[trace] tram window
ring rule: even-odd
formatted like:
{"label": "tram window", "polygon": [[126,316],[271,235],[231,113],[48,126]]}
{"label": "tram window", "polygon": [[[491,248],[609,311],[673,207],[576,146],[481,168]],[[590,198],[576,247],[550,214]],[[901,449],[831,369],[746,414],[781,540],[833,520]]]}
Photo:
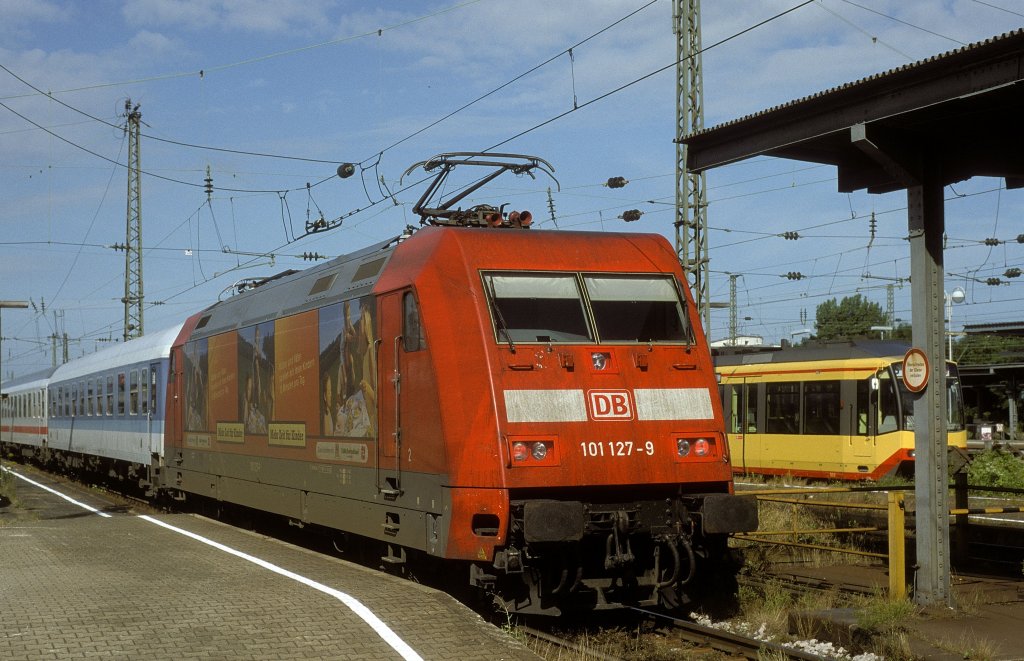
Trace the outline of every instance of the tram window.
{"label": "tram window", "polygon": [[800,434],[800,383],[796,382],[766,383],[766,433],[775,434]]}
{"label": "tram window", "polygon": [[141,370],[141,380],[140,384],[141,388],[140,402],[141,406],[141,414],[146,415],[149,411],[149,388],[150,384],[149,379],[149,371],[146,367]]}
{"label": "tram window", "polygon": [[689,328],[683,313],[683,307],[672,278],[668,276],[638,275],[595,275],[583,277],[600,340],[604,342],[685,342],[690,340]]}
{"label": "tram window", "polygon": [[114,401],[114,395],[113,376],[111,375],[106,377],[106,415],[109,416],[113,415]]}
{"label": "tram window", "polygon": [[840,417],[840,381],[811,381],[803,383],[804,411],[804,434],[834,435],[839,433]]}
{"label": "tram window", "polygon": [[116,398],[117,402],[117,415],[124,416],[125,412],[125,401],[126,377],[125,373],[118,373],[117,377],[118,381],[117,396]]}
{"label": "tram window", "polygon": [[582,300],[574,274],[547,273],[542,275],[524,274],[484,274],[484,280],[490,304],[496,336],[498,342],[567,342],[594,341],[587,324]]}
{"label": "tram window", "polygon": [[857,428],[856,432],[858,435],[865,436],[869,434],[868,425],[869,416],[868,412],[869,408],[869,399],[871,392],[871,378],[857,381],[856,386],[856,414]]}
{"label": "tram window", "polygon": [[733,386],[726,386],[729,399],[729,409],[730,413],[729,426],[729,433],[758,433],[757,416],[758,406],[756,385],[735,385]]}
{"label": "tram window", "polygon": [[964,429],[962,393],[958,379],[947,376],[947,431],[961,431]]}
{"label": "tram window", "polygon": [[[887,371],[881,371],[878,375],[879,380],[878,401],[878,434],[893,432],[899,428],[898,421],[899,410],[895,385]],[[911,420],[909,428],[913,429]]]}
{"label": "tram window", "polygon": [[418,351],[426,348],[426,344],[417,302],[415,297],[412,292],[406,292],[403,296],[403,346],[406,352]]}

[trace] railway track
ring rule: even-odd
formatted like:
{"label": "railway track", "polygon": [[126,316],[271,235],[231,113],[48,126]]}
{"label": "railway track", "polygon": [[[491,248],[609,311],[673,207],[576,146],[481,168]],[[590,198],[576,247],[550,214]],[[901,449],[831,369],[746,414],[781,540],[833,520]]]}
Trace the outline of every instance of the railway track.
{"label": "railway track", "polygon": [[766,654],[771,654],[773,658],[806,661],[828,661],[831,657],[820,656],[798,649],[725,630],[641,609],[634,608],[632,610],[671,625],[673,634],[688,642],[724,653],[755,661],[764,658]]}

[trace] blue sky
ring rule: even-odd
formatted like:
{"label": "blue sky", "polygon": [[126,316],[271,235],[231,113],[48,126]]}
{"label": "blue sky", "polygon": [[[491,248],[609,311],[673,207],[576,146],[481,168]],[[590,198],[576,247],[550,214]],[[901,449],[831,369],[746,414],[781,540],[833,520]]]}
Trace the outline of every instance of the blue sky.
{"label": "blue sky", "polygon": [[[127,146],[121,129],[126,98],[142,111],[142,197],[146,331],[160,330],[215,301],[238,280],[311,265],[301,253],[342,254],[399,233],[419,220],[410,211],[423,189],[417,173],[398,183],[407,166],[440,152],[491,149],[537,155],[551,162],[562,189],[552,191],[556,221],[549,220],[547,180],[505,176],[465,204],[491,203],[532,210],[541,228],[659,232],[674,241],[675,44],[669,0],[361,2],[318,0],[0,0],[0,222],[0,299],[32,300],[36,309],[3,311],[3,373],[24,374],[51,364],[49,334],[67,332],[71,357],[91,352],[122,335],[124,254],[109,247],[125,240]],[[905,194],[837,194],[835,168],[758,157],[708,173],[711,299],[729,300],[729,274],[737,274],[740,332],[776,341],[813,326],[815,308],[824,300],[860,293],[886,307],[886,284],[894,284],[896,317],[910,322],[910,296]],[[705,126],[717,124],[1024,26],[1022,0],[818,0],[720,45],[714,45],[801,2],[721,0],[703,3]],[[1001,180],[978,178],[947,188],[946,291],[963,286],[967,300],[954,308],[953,325],[1021,319],[1022,282],[1002,276],[1024,256],[1024,191],[1006,191]],[[336,230],[292,242],[321,211],[326,219],[346,218]],[[716,340],[728,333],[728,310],[715,310],[709,335]],[[331,176],[340,161],[359,163],[358,176],[343,180]],[[618,218],[627,208],[644,211],[640,220],[627,225]],[[202,184],[209,166],[215,189],[208,201]],[[612,190],[603,184],[615,175],[631,182]],[[801,233],[797,242],[777,236],[787,230]],[[783,277],[790,270],[805,274],[798,282]],[[878,224],[873,241],[869,233],[872,212]],[[990,276],[1011,284],[987,286]],[[1009,242],[986,246],[986,237]]]}

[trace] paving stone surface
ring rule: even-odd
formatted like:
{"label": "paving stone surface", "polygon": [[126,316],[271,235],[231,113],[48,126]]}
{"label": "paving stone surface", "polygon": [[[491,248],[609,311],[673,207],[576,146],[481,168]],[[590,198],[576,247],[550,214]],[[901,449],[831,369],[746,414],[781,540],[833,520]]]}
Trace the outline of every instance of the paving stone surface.
{"label": "paving stone surface", "polygon": [[[340,598],[124,511],[106,518],[57,504],[52,516],[0,522],[0,659],[342,659],[401,659],[402,654]],[[535,654],[446,594],[398,578],[196,516],[175,513],[152,518],[202,536],[350,596],[367,608],[416,654],[425,659],[536,660]]]}

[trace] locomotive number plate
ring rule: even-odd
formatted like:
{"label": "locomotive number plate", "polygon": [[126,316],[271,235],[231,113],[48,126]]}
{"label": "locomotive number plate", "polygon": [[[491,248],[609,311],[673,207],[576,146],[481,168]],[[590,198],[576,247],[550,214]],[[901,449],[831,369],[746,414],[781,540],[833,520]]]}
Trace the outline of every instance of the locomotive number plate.
{"label": "locomotive number plate", "polygon": [[654,456],[654,442],[649,440],[641,443],[630,441],[607,441],[601,442],[595,441],[579,443],[583,457],[615,457]]}

